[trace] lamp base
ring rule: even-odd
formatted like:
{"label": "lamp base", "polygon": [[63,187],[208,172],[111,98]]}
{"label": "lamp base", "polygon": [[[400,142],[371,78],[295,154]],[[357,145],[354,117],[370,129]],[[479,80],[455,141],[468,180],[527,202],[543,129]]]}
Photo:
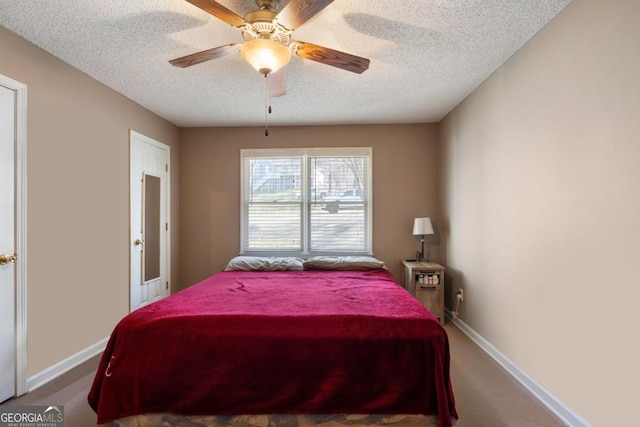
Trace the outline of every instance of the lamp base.
{"label": "lamp base", "polygon": [[421,244],[421,250],[417,252],[416,253],[416,258],[418,262],[422,262],[424,259],[424,235],[421,235],[421,240],[420,238]]}

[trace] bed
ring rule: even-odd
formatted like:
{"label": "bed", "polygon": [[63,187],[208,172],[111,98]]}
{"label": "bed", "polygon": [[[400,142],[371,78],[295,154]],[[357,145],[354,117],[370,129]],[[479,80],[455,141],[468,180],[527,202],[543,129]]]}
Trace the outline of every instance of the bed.
{"label": "bed", "polygon": [[187,289],[133,312],[120,321],[110,337],[88,397],[99,424],[111,422],[116,426],[297,426],[380,425],[411,426],[424,425],[451,426],[458,418],[449,376],[449,352],[447,335],[437,319],[395,281],[380,262],[366,263],[326,257],[297,262],[246,263],[246,258],[234,258],[226,269]]}

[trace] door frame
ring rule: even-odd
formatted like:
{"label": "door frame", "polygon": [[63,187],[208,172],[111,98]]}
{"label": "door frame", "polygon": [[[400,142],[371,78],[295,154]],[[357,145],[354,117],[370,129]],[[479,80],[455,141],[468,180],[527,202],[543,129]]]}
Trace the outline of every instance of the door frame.
{"label": "door frame", "polygon": [[[133,151],[134,143],[139,142],[145,143],[166,151],[166,218],[167,230],[166,239],[165,280],[171,285],[170,275],[171,269],[171,232],[170,228],[171,220],[171,155],[170,146],[146,136],[134,130],[130,129],[130,182],[129,186],[131,192],[132,184],[138,178],[133,176]],[[129,279],[129,312],[133,311],[140,307],[133,307],[132,270],[131,246],[129,252],[129,267],[130,272]],[[134,238],[131,225],[133,220],[132,203],[130,200],[130,214],[129,245],[133,244]],[[165,297],[171,294],[170,285],[166,292]]]}
{"label": "door frame", "polygon": [[27,247],[27,158],[27,85],[0,74],[0,85],[14,91],[16,104],[15,109],[16,116],[15,125],[15,226],[16,232],[15,251],[17,256],[15,285],[15,335],[16,341],[15,350],[16,370],[15,374],[16,396],[21,396],[27,392]]}

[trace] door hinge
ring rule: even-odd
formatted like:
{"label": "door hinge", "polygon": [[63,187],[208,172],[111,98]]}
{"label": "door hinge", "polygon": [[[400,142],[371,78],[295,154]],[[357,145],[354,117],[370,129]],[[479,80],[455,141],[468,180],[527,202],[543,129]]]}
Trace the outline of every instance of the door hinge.
{"label": "door hinge", "polygon": [[166,288],[168,291],[169,287],[169,283],[167,280],[166,284]]}
{"label": "door hinge", "polygon": [[168,223],[169,222],[165,223],[165,230],[168,231]]}
{"label": "door hinge", "polygon": [[166,164],[165,167],[166,172],[168,172],[168,164]]}

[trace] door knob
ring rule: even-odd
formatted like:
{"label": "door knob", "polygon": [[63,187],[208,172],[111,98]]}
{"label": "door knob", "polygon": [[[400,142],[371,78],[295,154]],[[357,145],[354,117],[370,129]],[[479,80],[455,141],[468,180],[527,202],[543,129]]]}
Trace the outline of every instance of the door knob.
{"label": "door knob", "polygon": [[144,245],[144,240],[138,239],[137,238],[134,242],[134,245],[138,246],[140,245]]}
{"label": "door knob", "polygon": [[0,254],[0,265],[10,264],[14,264],[16,262],[17,258],[17,256],[16,255],[12,255]]}

